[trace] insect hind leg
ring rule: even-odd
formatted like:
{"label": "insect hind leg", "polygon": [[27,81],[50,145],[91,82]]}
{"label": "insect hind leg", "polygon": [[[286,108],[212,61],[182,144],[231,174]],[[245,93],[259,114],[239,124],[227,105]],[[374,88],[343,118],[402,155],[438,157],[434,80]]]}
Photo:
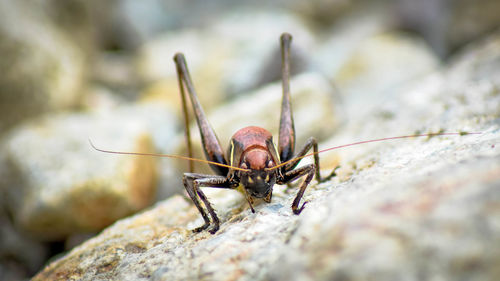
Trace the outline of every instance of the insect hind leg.
{"label": "insect hind leg", "polygon": [[[186,142],[187,144],[189,157],[192,157],[192,152],[189,127],[189,118],[187,113],[186,94],[189,96],[191,103],[195,119],[196,119],[202,140],[203,147],[207,160],[223,164],[227,164],[222,148],[214,130],[209,123],[201,105],[199,101],[188,70],[184,55],[181,53],[177,53],[174,57],[177,72],[180,91],[184,115],[186,130]],[[226,176],[228,172],[228,168],[214,165],[210,165],[213,171],[222,176]],[[190,165],[190,172],[194,168]]]}
{"label": "insect hind leg", "polygon": [[312,147],[314,153],[315,174],[316,180],[320,183],[328,180],[335,176],[336,176],[336,171],[339,167],[334,168],[330,174],[326,177],[322,179],[320,172],[320,164],[318,152],[318,145],[317,141],[314,137],[310,137],[299,151],[294,157],[297,160],[292,161],[283,167],[283,173],[294,169],[299,163],[303,156],[307,154]]}

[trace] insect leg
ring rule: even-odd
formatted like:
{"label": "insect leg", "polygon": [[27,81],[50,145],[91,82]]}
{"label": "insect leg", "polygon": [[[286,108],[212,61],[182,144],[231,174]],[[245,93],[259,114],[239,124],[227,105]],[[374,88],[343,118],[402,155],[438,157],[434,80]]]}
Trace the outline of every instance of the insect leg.
{"label": "insect leg", "polygon": [[300,214],[304,208],[306,203],[305,201],[299,209],[298,207],[301,199],[307,187],[311,181],[314,175],[316,168],[314,164],[310,164],[290,171],[284,174],[283,178],[277,181],[278,184],[285,184],[305,175],[306,177],[301,184],[298,192],[292,204],[292,210],[294,214]]}
{"label": "insect leg", "polygon": [[308,151],[312,148],[315,153],[314,156],[314,161],[316,168],[315,174],[317,182],[323,182],[328,180],[335,176],[336,176],[336,170],[340,167],[336,167],[326,178],[322,178],[320,174],[320,164],[318,150],[318,145],[317,141],[314,137],[310,137],[306,142],[299,152],[293,158],[299,158],[295,160],[284,166],[284,171],[288,171],[293,169],[297,166],[300,161],[302,156],[306,155]]}
{"label": "insect leg", "polygon": [[183,183],[188,194],[191,199],[202,216],[205,222],[204,225],[193,230],[193,232],[199,232],[205,229],[210,225],[210,221],[208,216],[206,212],[201,205],[199,201],[196,189],[193,184],[193,182],[195,179],[203,177],[208,175],[199,174],[193,173],[185,173],[183,177]]}
{"label": "insect leg", "polygon": [[[250,195],[246,189],[244,189],[244,194],[247,201],[249,205],[252,212],[253,213],[255,213],[255,209],[253,207],[253,202],[254,202],[252,197]],[[270,201],[269,199],[268,204]],[[270,194],[272,194],[271,192]]]}
{"label": "insect leg", "polygon": [[[181,95],[185,95],[184,87],[189,95],[193,109],[194,114],[199,128],[203,146],[206,158],[211,161],[224,164],[228,162],[225,160],[223,151],[219,141],[213,129],[210,125],[202,108],[191,80],[185,60],[184,55],[178,52],[174,57],[181,91]],[[214,165],[209,166],[219,175],[226,176],[228,172],[228,168]],[[188,144],[188,150],[190,145]]]}
{"label": "insect leg", "polygon": [[226,177],[193,173],[185,173],[183,179],[185,187],[187,191],[193,202],[201,214],[206,224],[192,231],[199,232],[205,229],[210,225],[210,221],[206,211],[201,205],[199,198],[203,202],[206,208],[212,219],[213,227],[210,231],[213,235],[219,228],[219,220],[213,208],[207,198],[203,192],[200,187],[227,188],[234,188]]}
{"label": "insect leg", "polygon": [[289,80],[290,76],[289,51],[292,38],[290,34],[284,33],[280,36],[281,44],[282,70],[282,83],[283,93],[281,109],[279,134],[278,145],[280,158],[283,162],[291,159],[294,153],[295,139],[295,133],[293,117],[290,98]]}
{"label": "insect leg", "polygon": [[[189,122],[189,116],[187,107],[186,96],[184,85],[179,70],[179,68],[177,68],[178,77],[178,81],[181,97],[182,107],[184,119],[185,135],[188,157],[193,158],[193,156],[191,138]],[[189,168],[189,172],[192,173],[194,172],[194,162],[192,161],[188,161]]]}

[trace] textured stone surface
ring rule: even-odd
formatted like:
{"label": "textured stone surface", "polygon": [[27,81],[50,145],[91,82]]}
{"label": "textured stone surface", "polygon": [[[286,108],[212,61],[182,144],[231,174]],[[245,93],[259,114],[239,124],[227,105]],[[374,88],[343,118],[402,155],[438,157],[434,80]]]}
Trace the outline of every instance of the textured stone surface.
{"label": "textured stone surface", "polygon": [[410,85],[397,97],[380,101],[378,106],[368,111],[348,112],[349,122],[331,142],[338,144],[370,138],[416,132],[457,131],[481,131],[481,135],[432,137],[388,142],[359,146],[330,153],[340,155],[341,169],[338,176],[329,182],[311,184],[304,197],[309,203],[300,216],[293,215],[289,207],[295,195],[295,188],[276,187],[272,202],[257,205],[255,214],[251,213],[242,197],[235,191],[215,190],[208,194],[222,221],[221,229],[214,236],[206,232],[195,234],[188,231],[202,224],[202,219],[190,202],[178,195],[159,203],[148,211],[120,221],[49,265],[33,280],[176,280],[361,280],[365,279],[382,280],[499,280],[500,253],[495,245],[500,244],[500,135],[500,83],[499,78],[500,37],[499,33],[457,57],[444,70],[431,75],[416,85]]}

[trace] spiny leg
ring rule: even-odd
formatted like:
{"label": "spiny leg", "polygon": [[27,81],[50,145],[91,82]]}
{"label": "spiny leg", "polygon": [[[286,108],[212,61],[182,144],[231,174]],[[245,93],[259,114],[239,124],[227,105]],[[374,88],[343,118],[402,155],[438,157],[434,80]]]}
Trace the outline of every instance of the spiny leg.
{"label": "spiny leg", "polygon": [[219,228],[219,220],[213,208],[207,198],[203,192],[200,188],[201,187],[228,188],[233,188],[229,182],[226,177],[193,173],[185,173],[183,179],[184,185],[186,189],[188,194],[204,219],[205,224],[193,230],[193,232],[199,232],[208,228],[210,224],[210,220],[205,209],[201,205],[199,199],[202,200],[208,212],[212,218],[212,221],[214,225],[210,231],[213,235]]}
{"label": "spiny leg", "polygon": [[318,145],[317,141],[314,137],[310,137],[306,142],[299,152],[293,158],[300,158],[295,160],[284,166],[284,171],[289,171],[293,169],[297,166],[300,161],[302,156],[306,155],[312,146],[314,153],[315,151],[314,158],[314,163],[316,167],[315,173],[316,179],[319,183],[326,181],[337,175],[336,174],[336,171],[339,167],[334,168],[332,172],[326,177],[322,178],[320,174],[320,164],[318,150]]}
{"label": "spiny leg", "polygon": [[[212,127],[211,127],[198,99],[185,61],[184,55],[182,53],[178,53],[174,56],[178,77],[180,90],[183,97],[186,93],[184,92],[185,87],[190,98],[194,114],[199,128],[203,146],[206,158],[211,161],[223,164],[227,164],[221,145]],[[214,165],[209,166],[219,175],[226,176],[228,172],[228,168]],[[185,98],[183,98],[183,105],[185,111]],[[188,145],[188,151],[190,148],[190,139]],[[188,125],[185,129],[188,130]],[[185,115],[186,118],[187,113]]]}
{"label": "spiny leg", "polygon": [[287,33],[283,33],[280,38],[281,44],[282,72],[282,82],[283,94],[281,107],[280,122],[278,145],[278,148],[281,161],[284,162],[292,158],[294,153],[295,141],[295,132],[292,109],[291,103],[289,82],[290,78],[290,65],[289,61],[290,53],[290,47],[292,39],[291,35]]}
{"label": "spiny leg", "polygon": [[212,235],[219,230],[219,226],[220,224],[219,219],[213,208],[207,198],[203,192],[199,187],[225,188],[233,188],[229,182],[226,177],[212,177],[210,178],[204,178],[195,180],[194,183],[195,187],[200,198],[204,203],[208,211],[212,218],[213,226],[209,231]]}
{"label": "spiny leg", "polygon": [[204,225],[201,226],[193,230],[193,232],[199,232],[209,227],[210,223],[209,217],[208,216],[206,212],[201,205],[199,201],[197,193],[193,184],[193,180],[199,177],[205,176],[206,175],[190,173],[185,173],[183,177],[183,183],[188,194],[191,199],[202,216],[205,222]]}
{"label": "spiny leg", "polygon": [[[287,161],[296,157],[304,156],[313,146],[314,152],[318,152],[318,147],[317,142],[314,138],[310,138],[299,152],[294,157],[295,139],[295,132],[290,93],[290,47],[292,39],[291,35],[287,33],[283,33],[280,38],[281,44],[282,68],[282,83],[283,93],[281,109],[280,124],[278,147],[281,162]],[[336,175],[335,171],[338,167],[333,170],[330,175],[323,179],[321,178],[319,170],[319,158],[318,154],[314,154],[314,160],[316,167],[316,179],[320,182],[326,181]],[[282,175],[295,168],[301,159],[298,159],[280,169]]]}
{"label": "spiny leg", "polygon": [[244,194],[247,201],[249,205],[252,212],[253,213],[255,213],[255,211],[253,207],[253,203],[254,203],[253,199],[250,195],[246,189],[244,189]]}
{"label": "spiny leg", "polygon": [[[192,146],[191,139],[188,109],[187,106],[185,89],[181,71],[179,67],[177,67],[178,81],[180,91],[182,107],[184,119],[185,135],[186,144],[188,155],[188,157],[193,158]],[[189,172],[192,173],[194,172],[194,162],[192,161],[188,161]]]}
{"label": "spiny leg", "polygon": [[292,204],[292,210],[294,214],[300,214],[304,208],[307,202],[304,202],[300,208],[298,208],[301,199],[307,187],[311,181],[314,176],[316,168],[314,164],[310,164],[305,166],[289,171],[284,174],[283,179],[276,182],[279,184],[285,184],[305,175],[307,176],[301,184],[298,192]]}

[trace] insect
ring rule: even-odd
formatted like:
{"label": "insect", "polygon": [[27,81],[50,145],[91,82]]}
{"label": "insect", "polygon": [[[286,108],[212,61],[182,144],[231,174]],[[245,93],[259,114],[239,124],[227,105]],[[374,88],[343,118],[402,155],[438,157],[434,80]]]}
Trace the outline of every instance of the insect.
{"label": "insect", "polygon": [[[264,128],[253,126],[246,127],[239,130],[232,136],[226,155],[213,129],[209,123],[198,99],[187,66],[184,55],[180,53],[175,54],[174,59],[176,66],[185,122],[188,156],[110,151],[97,148],[91,143],[96,150],[110,153],[169,157],[190,160],[190,172],[183,174],[183,183],[187,193],[200,213],[204,220],[204,224],[192,231],[199,232],[207,229],[212,235],[219,230],[220,224],[218,216],[201,188],[205,187],[231,189],[237,189],[243,192],[252,212],[256,213],[253,205],[255,198],[260,198],[269,203],[272,198],[274,184],[286,184],[303,177],[291,207],[293,213],[297,215],[301,213],[307,202],[301,204],[301,200],[308,186],[314,177],[319,183],[336,176],[336,168],[327,177],[321,177],[320,170],[319,153],[349,146],[365,143],[422,136],[477,134],[475,133],[441,133],[400,136],[364,141],[318,150],[318,144],[315,138],[310,137],[301,148],[295,153],[295,131],[291,103],[289,82],[290,78],[290,48],[292,37],[289,33],[283,33],[280,38],[282,67],[282,98],[278,144],[274,144],[272,134]],[[193,159],[186,97],[189,97],[200,133],[203,149],[207,160]],[[205,162],[209,164],[216,175],[193,173],[193,161]],[[309,156],[314,156],[314,163],[296,168],[302,159]],[[314,152],[308,153],[312,148]]]}
{"label": "insect", "polygon": [[[212,206],[200,187],[211,187],[233,189],[241,187],[253,213],[253,198],[261,198],[266,202],[271,202],[274,184],[286,184],[299,178],[304,177],[292,205],[293,214],[300,214],[307,202],[300,204],[301,199],[307,187],[315,175],[319,182],[335,176],[335,171],[322,180],[319,171],[319,156],[315,154],[314,163],[297,168],[301,156],[305,155],[312,147],[316,153],[318,149],[317,141],[313,137],[309,138],[303,147],[295,155],[295,131],[290,98],[289,82],[290,70],[290,47],[292,38],[289,33],[281,34],[282,80],[283,94],[281,109],[278,145],[276,149],[271,133],[263,128],[251,126],[240,129],[231,137],[226,159],[224,152],[214,131],[208,122],[198,99],[189,74],[184,56],[181,52],[174,56],[182,99],[186,124],[189,157],[192,157],[188,119],[186,107],[186,91],[189,97],[200,132],[203,147],[207,160],[229,166],[215,165],[209,165],[217,175],[211,175],[195,173],[185,173],[183,177],[183,183],[188,194],[204,219],[205,223],[193,231],[198,232],[208,228],[212,222],[213,226],[208,232],[215,233],[219,228],[219,220]],[[204,209],[200,200],[204,203]]]}

